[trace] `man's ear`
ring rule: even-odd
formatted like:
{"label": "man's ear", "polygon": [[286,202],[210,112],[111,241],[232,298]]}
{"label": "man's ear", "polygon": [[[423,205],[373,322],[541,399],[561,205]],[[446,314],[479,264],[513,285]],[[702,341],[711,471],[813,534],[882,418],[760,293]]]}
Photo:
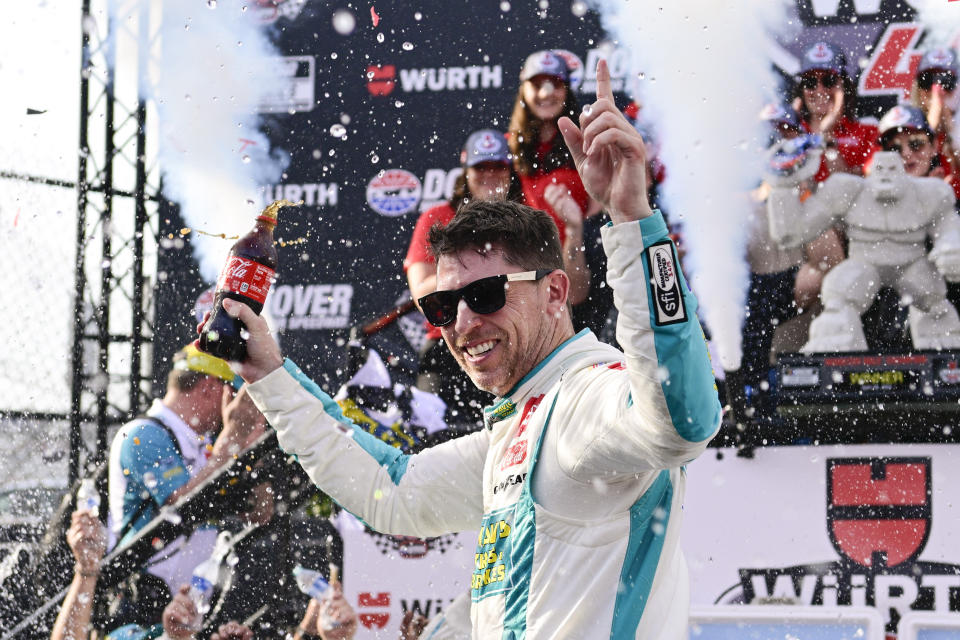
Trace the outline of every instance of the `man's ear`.
{"label": "man's ear", "polygon": [[547,286],[547,313],[556,314],[562,311],[567,305],[570,286],[570,280],[566,273],[561,269],[556,269],[545,278]]}

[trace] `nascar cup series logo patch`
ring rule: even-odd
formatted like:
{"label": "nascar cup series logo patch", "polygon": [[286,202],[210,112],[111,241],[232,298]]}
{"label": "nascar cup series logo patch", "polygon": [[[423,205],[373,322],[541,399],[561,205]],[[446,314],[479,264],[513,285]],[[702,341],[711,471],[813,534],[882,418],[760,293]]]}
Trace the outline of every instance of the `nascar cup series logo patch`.
{"label": "nascar cup series logo patch", "polygon": [[421,198],[422,188],[420,180],[411,172],[401,169],[390,169],[379,174],[369,182],[366,191],[367,202],[372,209],[382,216],[391,217],[398,217],[415,210]]}
{"label": "nascar cup series logo patch", "polygon": [[654,244],[647,248],[646,253],[648,271],[654,304],[654,316],[657,326],[663,326],[687,321],[687,314],[681,288],[677,265],[674,257],[672,244],[668,239]]}
{"label": "nascar cup series logo patch", "polygon": [[898,105],[891,110],[887,115],[885,119],[890,123],[890,128],[902,126],[907,124],[910,122],[911,116],[910,112]]}
{"label": "nascar cup series logo patch", "polygon": [[499,140],[493,135],[489,133],[484,133],[478,141],[476,148],[479,153],[489,154],[498,151],[502,147],[504,140]]}

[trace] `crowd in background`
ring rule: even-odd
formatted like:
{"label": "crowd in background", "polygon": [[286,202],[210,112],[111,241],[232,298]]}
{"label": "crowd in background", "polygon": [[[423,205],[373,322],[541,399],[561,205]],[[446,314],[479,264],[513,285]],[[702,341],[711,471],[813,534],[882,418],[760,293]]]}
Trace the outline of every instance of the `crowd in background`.
{"label": "crowd in background", "polygon": [[[770,124],[771,141],[818,133],[825,149],[815,179],[801,187],[802,197],[810,194],[834,172],[867,175],[875,151],[895,151],[901,156],[906,174],[916,177],[933,177],[947,181],[960,197],[960,162],[952,138],[957,92],[957,56],[951,49],[933,48],[924,51],[913,79],[910,96],[878,118],[857,119],[856,78],[849,76],[849,66],[840,48],[830,42],[815,42],[805,49],[799,70],[782,102],[769,105],[760,116]],[[846,239],[842,226],[831,227],[803,248],[783,249],[770,239],[765,207],[768,185],[763,184],[752,194],[754,205],[747,251],[750,275],[743,334],[743,361],[737,379],[760,412],[769,412],[770,390],[774,383],[771,368],[777,353],[798,352],[805,341],[810,321],[820,310],[820,290],[825,274],[846,258]],[[908,352],[912,347],[905,325],[907,317],[906,307],[892,288],[882,288],[870,309],[864,315],[864,327],[870,350],[880,353]],[[955,288],[948,283],[950,302],[959,303]]]}

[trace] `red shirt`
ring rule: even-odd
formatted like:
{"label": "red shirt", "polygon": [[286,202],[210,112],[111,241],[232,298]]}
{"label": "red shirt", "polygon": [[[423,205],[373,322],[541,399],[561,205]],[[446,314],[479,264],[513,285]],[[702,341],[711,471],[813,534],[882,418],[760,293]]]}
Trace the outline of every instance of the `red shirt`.
{"label": "red shirt", "polygon": [[589,197],[576,170],[571,167],[561,167],[548,172],[537,172],[530,176],[520,175],[526,205],[545,211],[552,216],[557,225],[560,239],[562,244],[564,236],[565,224],[549,205],[544,197],[544,190],[551,184],[557,183],[565,185],[584,214],[588,205]]}
{"label": "red shirt", "polygon": [[453,219],[455,212],[448,202],[429,209],[419,216],[414,229],[407,253],[403,263],[405,273],[412,264],[420,262],[434,263],[434,259],[430,251],[428,241],[429,230],[436,224],[444,226]]}
{"label": "red shirt", "polygon": [[[843,116],[833,128],[833,138],[837,144],[836,149],[847,165],[852,168],[859,168],[862,174],[867,163],[872,157],[879,135],[878,128]],[[819,170],[815,177],[816,182],[823,182],[831,174],[824,154]],[[802,122],[805,131],[810,132],[808,122]]]}

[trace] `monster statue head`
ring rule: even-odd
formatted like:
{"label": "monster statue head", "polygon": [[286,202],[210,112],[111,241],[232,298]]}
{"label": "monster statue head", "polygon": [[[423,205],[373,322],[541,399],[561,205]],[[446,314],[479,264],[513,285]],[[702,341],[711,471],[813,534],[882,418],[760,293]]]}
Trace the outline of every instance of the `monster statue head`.
{"label": "monster statue head", "polygon": [[868,189],[872,191],[879,202],[890,202],[898,200],[902,197],[907,181],[907,175],[904,169],[902,158],[895,152],[877,152],[873,158],[870,171],[866,179]]}

